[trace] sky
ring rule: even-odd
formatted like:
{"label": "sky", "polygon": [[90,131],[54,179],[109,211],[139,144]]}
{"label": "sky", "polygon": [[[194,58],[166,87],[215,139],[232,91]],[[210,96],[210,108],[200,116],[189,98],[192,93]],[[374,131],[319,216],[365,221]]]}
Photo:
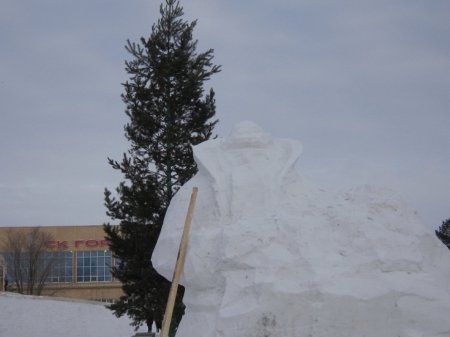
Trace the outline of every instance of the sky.
{"label": "sky", "polygon": [[[303,177],[318,184],[344,189],[366,184],[388,187],[399,193],[411,207],[417,210],[427,228],[434,229],[450,216],[450,46],[450,2],[446,0],[321,0],[281,0],[235,1],[191,0],[182,2],[186,20],[199,19],[193,35],[198,41],[198,52],[214,48],[214,62],[222,66],[222,71],[205,84],[205,89],[215,88],[218,124],[215,130],[219,137],[227,136],[238,121],[251,120],[276,137],[298,139],[305,148],[298,164]],[[123,178],[107,164],[107,157],[118,159],[129,148],[122,131],[127,121],[120,95],[127,77],[123,62],[130,58],[124,48],[127,39],[135,41],[150,34],[152,25],[159,17],[159,1],[149,0],[114,1],[93,0],[63,1],[1,0],[0,21],[0,226],[100,224],[108,221],[103,204],[103,188],[114,189]]]}

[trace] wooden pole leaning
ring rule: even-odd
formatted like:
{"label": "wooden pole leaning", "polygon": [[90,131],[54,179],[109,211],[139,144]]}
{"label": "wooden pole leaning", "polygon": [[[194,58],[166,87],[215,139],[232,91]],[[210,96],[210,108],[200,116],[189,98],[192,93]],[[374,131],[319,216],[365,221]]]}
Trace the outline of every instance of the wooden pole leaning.
{"label": "wooden pole leaning", "polygon": [[188,210],[186,217],[178,253],[171,286],[168,298],[162,325],[161,333],[161,337],[168,337],[171,322],[172,318],[175,301],[180,277],[183,270],[186,256],[190,229],[197,195],[198,189],[197,187],[193,187]]}

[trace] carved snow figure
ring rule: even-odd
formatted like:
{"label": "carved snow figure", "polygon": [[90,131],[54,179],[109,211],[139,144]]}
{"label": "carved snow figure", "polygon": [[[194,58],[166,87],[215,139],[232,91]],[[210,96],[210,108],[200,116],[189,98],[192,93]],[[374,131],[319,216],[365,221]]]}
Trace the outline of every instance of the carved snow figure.
{"label": "carved snow figure", "polygon": [[200,172],[179,191],[171,203],[154,256],[156,268],[170,279],[172,275],[183,224],[192,186],[198,186],[199,190],[182,284],[186,285],[185,302],[187,308],[176,337],[401,337],[450,336],[450,252],[421,223],[415,212],[408,208],[392,191],[366,186],[339,194],[304,183],[294,167],[301,153],[300,142],[273,138],[249,121],[237,125],[229,138],[207,141],[193,149]]}

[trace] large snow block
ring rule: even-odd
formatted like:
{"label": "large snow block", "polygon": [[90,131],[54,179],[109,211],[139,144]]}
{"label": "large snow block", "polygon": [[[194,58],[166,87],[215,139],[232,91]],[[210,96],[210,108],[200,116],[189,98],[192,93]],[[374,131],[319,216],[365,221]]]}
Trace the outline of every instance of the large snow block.
{"label": "large snow block", "polygon": [[198,186],[199,190],[182,284],[186,285],[185,302],[187,310],[177,333],[179,337],[380,337],[450,337],[450,253],[421,222],[415,211],[411,209],[392,191],[367,185],[344,192],[335,192],[304,181],[295,168],[303,147],[296,141],[273,138],[250,121],[238,125],[228,138],[209,141],[194,148],[194,155],[199,168],[198,174],[177,193],[169,208],[160,238],[154,253],[154,262],[157,269],[169,279],[172,275],[192,186]]}

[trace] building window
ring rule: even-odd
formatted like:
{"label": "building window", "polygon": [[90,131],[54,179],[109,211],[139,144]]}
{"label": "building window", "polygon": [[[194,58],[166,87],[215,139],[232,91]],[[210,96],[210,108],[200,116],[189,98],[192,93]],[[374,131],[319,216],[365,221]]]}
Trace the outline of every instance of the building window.
{"label": "building window", "polygon": [[60,252],[41,252],[33,266],[30,262],[30,254],[26,252],[16,253],[12,253],[8,252],[4,253],[7,262],[8,269],[7,273],[8,281],[12,282],[16,282],[16,276],[18,277],[18,281],[26,284],[29,278],[31,273],[35,273],[37,282],[48,283],[67,283],[72,282],[73,258],[73,252],[58,251]]}
{"label": "building window", "polygon": [[103,282],[112,280],[112,276],[110,271],[112,260],[112,253],[109,251],[80,251],[76,253],[77,259],[77,282]]}
{"label": "building window", "polygon": [[48,282],[61,283],[67,283],[72,282],[73,260],[73,253],[68,251],[61,251],[57,252],[47,252],[43,258],[50,262],[52,267],[48,278]]}

